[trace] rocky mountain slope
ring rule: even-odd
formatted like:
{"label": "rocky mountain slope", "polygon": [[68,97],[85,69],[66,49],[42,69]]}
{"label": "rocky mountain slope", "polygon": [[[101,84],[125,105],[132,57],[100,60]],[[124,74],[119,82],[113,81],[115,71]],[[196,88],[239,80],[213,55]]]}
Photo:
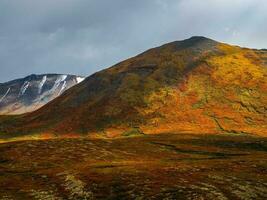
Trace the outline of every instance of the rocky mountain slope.
{"label": "rocky mountain slope", "polygon": [[45,133],[62,134],[77,134],[77,133],[111,137],[121,135],[127,135],[143,133],[149,134],[170,132],[195,133],[249,133],[267,136],[267,51],[242,48],[221,43],[202,37],[193,37],[187,40],[173,42],[147,51],[135,57],[131,58],[105,70],[95,73],[77,86],[70,89],[50,103],[38,110],[25,116],[19,116],[15,118],[1,118],[1,132],[16,134]]}
{"label": "rocky mountain slope", "polygon": [[71,75],[51,74],[45,74],[41,75],[31,75],[24,78],[15,80],[5,83],[0,83],[0,114],[20,114],[33,111],[41,107],[50,101],[62,94],[64,91],[80,82],[84,79],[83,77]]}

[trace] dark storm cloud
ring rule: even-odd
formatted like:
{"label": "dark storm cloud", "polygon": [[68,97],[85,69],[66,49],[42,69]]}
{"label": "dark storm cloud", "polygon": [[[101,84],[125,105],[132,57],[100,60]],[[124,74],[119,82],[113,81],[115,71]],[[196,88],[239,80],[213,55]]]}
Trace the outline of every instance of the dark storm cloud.
{"label": "dark storm cloud", "polygon": [[25,0],[0,0],[0,82],[34,73],[66,73],[87,75],[116,63],[121,60],[137,54],[144,50],[170,41],[184,39],[193,35],[203,35],[218,40],[249,47],[266,48],[267,44],[266,35],[267,31],[266,18],[267,0],[147,0],[136,0],[132,1],[122,0]]}

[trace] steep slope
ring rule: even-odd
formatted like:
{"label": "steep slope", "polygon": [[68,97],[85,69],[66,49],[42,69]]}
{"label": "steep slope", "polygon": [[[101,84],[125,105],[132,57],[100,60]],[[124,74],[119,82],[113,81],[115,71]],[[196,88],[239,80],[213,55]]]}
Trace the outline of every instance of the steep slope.
{"label": "steep slope", "polygon": [[64,91],[80,82],[84,79],[83,77],[71,75],[53,74],[45,74],[41,75],[31,75],[24,78],[15,80],[0,84],[0,114],[20,114],[33,111],[39,108],[63,93]]}
{"label": "steep slope", "polygon": [[94,74],[78,85],[67,91],[61,96],[37,111],[15,119],[6,118],[2,119],[1,132],[25,134],[41,132],[62,134],[66,133],[101,134],[105,136],[127,135],[138,133],[186,132],[191,133],[249,133],[267,136],[267,51],[242,48],[221,43],[202,37],[193,37],[187,40],[174,42],[147,51],[135,57],[131,58],[112,67]]}

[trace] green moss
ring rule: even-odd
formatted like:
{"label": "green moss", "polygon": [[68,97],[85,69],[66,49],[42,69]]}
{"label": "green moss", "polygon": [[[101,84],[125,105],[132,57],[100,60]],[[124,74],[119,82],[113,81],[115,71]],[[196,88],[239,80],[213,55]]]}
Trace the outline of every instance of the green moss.
{"label": "green moss", "polygon": [[133,128],[124,132],[123,133],[122,135],[125,136],[129,137],[130,136],[143,135],[143,132],[138,128]]}
{"label": "green moss", "polygon": [[201,100],[191,106],[195,109],[199,109],[204,107],[205,103],[205,101],[203,99]]}

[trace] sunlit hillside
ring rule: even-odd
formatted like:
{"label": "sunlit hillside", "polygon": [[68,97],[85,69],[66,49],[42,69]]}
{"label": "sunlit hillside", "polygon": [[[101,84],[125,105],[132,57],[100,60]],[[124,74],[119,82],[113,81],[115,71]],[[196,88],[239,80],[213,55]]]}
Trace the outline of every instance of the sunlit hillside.
{"label": "sunlit hillside", "polygon": [[267,135],[266,129],[267,121],[266,115],[267,95],[267,51],[247,49],[221,43],[202,37],[193,37],[187,40],[170,43],[157,48],[151,49],[137,56],[122,62],[112,67],[94,74],[78,85],[72,88],[58,98],[39,110],[28,115],[2,119],[1,132],[14,135],[19,134],[43,133],[60,134],[88,134],[92,136],[111,137],[131,133],[141,133],[150,134],[171,132],[188,133],[242,133],[262,135]]}

